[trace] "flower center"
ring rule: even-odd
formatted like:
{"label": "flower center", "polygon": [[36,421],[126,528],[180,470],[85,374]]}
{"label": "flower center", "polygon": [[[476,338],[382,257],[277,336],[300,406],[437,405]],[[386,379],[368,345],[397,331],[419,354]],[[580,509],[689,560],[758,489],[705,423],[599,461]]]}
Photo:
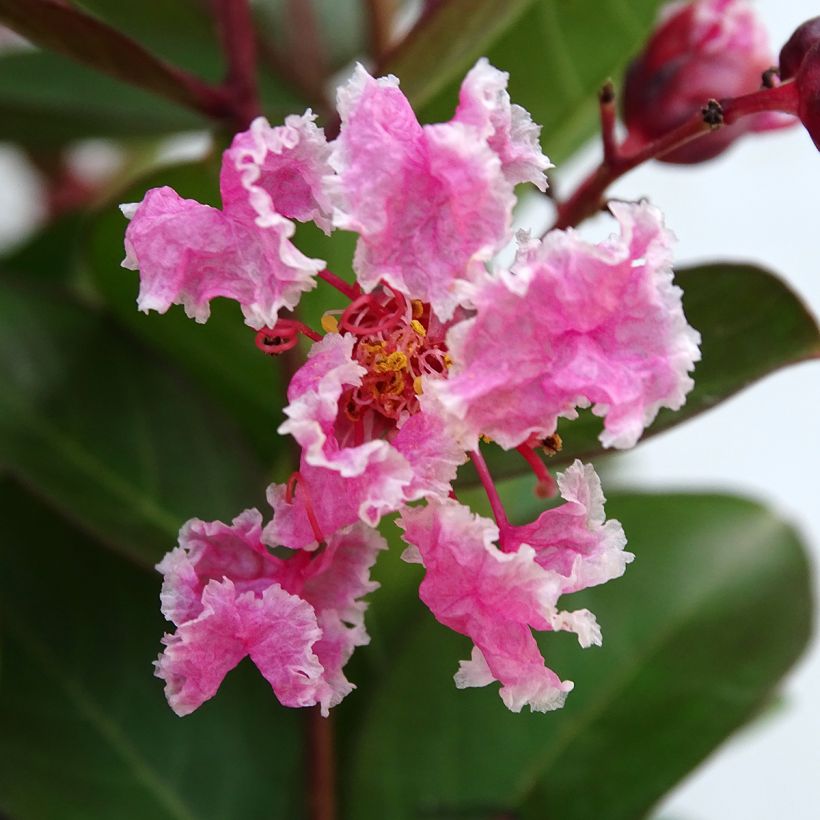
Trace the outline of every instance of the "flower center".
{"label": "flower center", "polygon": [[372,411],[389,420],[399,421],[418,411],[422,377],[428,375],[445,377],[450,363],[442,333],[430,332],[431,318],[429,306],[417,300],[408,303],[400,294],[386,288],[386,293],[379,296],[367,295],[355,300],[342,315],[339,325],[341,331],[355,334],[357,339],[353,349],[353,358],[367,371],[360,386],[346,390],[341,398],[341,408],[351,422],[359,422],[365,413]]}

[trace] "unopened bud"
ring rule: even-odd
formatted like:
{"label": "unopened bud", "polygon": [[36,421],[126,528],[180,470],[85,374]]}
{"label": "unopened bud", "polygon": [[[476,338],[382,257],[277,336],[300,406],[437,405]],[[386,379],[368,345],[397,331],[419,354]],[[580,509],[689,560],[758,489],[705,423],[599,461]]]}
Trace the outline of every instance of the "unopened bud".
{"label": "unopened bud", "polygon": [[795,81],[799,98],[798,109],[800,118],[813,140],[816,147],[820,150],[820,41],[807,51],[797,72]]}
{"label": "unopened bud", "polygon": [[[774,64],[766,31],[747,0],[695,0],[670,4],[661,11],[658,26],[642,53],[634,60],[628,71],[623,98],[625,123],[633,146],[649,143],[685,122],[711,98],[720,100],[753,92],[760,88],[762,73]],[[664,156],[661,161],[675,163],[692,163],[707,160],[721,153],[743,132],[767,130],[789,124],[781,117],[765,113],[750,117],[694,141]]]}
{"label": "unopened bud", "polygon": [[815,17],[799,26],[781,50],[779,57],[780,78],[785,81],[796,76],[808,51],[820,41],[820,17]]}

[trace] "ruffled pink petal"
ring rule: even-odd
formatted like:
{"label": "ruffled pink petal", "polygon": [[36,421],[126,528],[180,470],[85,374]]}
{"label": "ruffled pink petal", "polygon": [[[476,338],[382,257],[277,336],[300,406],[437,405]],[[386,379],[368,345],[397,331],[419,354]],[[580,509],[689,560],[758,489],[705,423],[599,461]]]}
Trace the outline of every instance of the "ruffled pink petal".
{"label": "ruffled pink petal", "polygon": [[534,549],[524,544],[512,553],[504,553],[494,545],[499,532],[491,521],[472,515],[467,508],[452,500],[404,510],[401,520],[405,541],[411,545],[410,558],[422,561],[426,571],[420,587],[420,597],[441,623],[471,638],[479,654],[463,664],[456,678],[458,687],[484,685],[494,679],[502,683],[500,694],[508,708],[518,712],[526,703],[535,712],[559,708],[572,684],[563,682],[546,666],[530,629],[549,630],[561,627],[556,601],[560,593],[560,584],[554,573],[545,570],[536,562]]}
{"label": "ruffled pink petal", "polygon": [[328,163],[330,148],[321,129],[315,125],[315,115],[308,110],[304,115],[289,115],[282,126],[272,127],[264,117],[255,118],[248,130],[237,134],[223,157],[221,177],[221,193],[226,212],[251,214],[260,227],[276,227],[283,216],[302,222],[313,221],[328,234],[331,228],[331,205],[325,189],[324,178],[332,172]]}
{"label": "ruffled pink petal", "polygon": [[[466,454],[450,434],[443,420],[432,413],[423,411],[409,417],[391,440],[391,444],[406,458],[412,471],[412,481],[403,491],[405,501],[412,501],[422,498],[444,498],[448,496],[459,466],[467,460]],[[425,403],[422,396],[422,408]]]}
{"label": "ruffled pink petal", "polygon": [[250,592],[238,593],[232,581],[227,579],[221,582],[211,580],[202,593],[203,610],[198,617],[179,626],[174,635],[166,635],[163,641],[166,647],[156,663],[156,675],[166,681],[165,693],[170,705],[180,717],[190,713],[215,694],[226,674],[248,654],[271,685],[281,704],[294,707],[313,705],[326,697],[327,686],[322,677],[323,669],[312,648],[322,635],[313,608],[299,597],[287,593],[277,584],[270,585],[260,597]]}
{"label": "ruffled pink petal", "polygon": [[429,302],[440,319],[449,319],[463,297],[463,285],[481,278],[485,272],[484,264],[506,242],[514,203],[513,186],[503,175],[500,158],[493,152],[479,130],[460,122],[420,127],[394,76],[374,79],[359,65],[348,85],[339,90],[339,110],[343,125],[329,161],[339,174],[332,184],[336,207],[334,225],[360,234],[353,264],[362,287],[371,291],[382,279],[407,295]]}
{"label": "ruffled pink petal", "polygon": [[511,103],[507,88],[509,75],[493,67],[486,58],[481,58],[466,76],[461,86],[458,106],[454,120],[473,126],[484,134],[492,150],[499,156],[505,176],[512,184],[531,182],[542,191],[546,191],[547,181],[545,171],[552,166],[548,158],[542,153],[539,142],[541,128],[533,122],[529,113],[522,107]]}
{"label": "ruffled pink petal", "polygon": [[355,647],[367,643],[362,597],[377,587],[368,575],[378,552],[387,545],[378,533],[360,524],[331,535],[323,552],[313,555],[302,552],[285,559],[272,556],[261,543],[262,519],[257,510],[247,510],[229,524],[192,520],[181,530],[180,545],[157,566],[165,576],[161,597],[164,614],[177,625],[177,631],[163,638],[166,648],[156,663],[157,675],[166,681],[166,694],[172,708],[180,715],[188,714],[215,694],[226,673],[247,655],[270,683],[281,703],[290,706],[321,705],[324,715],[354,687],[342,672]]}
{"label": "ruffled pink petal", "polygon": [[576,460],[557,480],[561,496],[566,503],[544,512],[531,524],[512,527],[506,532],[505,549],[514,550],[526,543],[535,550],[535,559],[539,565],[557,575],[562,593],[571,593],[621,576],[635,556],[623,550],[627,540],[619,522],[614,520],[605,521],[604,506],[605,501],[600,481],[593,467]]}
{"label": "ruffled pink petal", "polygon": [[469,450],[475,448],[479,434],[486,434],[505,448],[517,446],[533,435],[544,437],[554,433],[559,416],[574,418],[577,408],[595,404],[594,413],[605,417],[604,446],[632,447],[661,407],[680,409],[693,383],[688,374],[699,357],[699,334],[687,324],[682,308],[680,289],[673,284],[670,247],[673,239],[657,210],[646,204],[613,203],[612,208],[622,232],[597,245],[586,244],[574,231],[552,231],[542,243],[526,242],[511,273],[503,273],[498,281],[486,284],[475,296],[477,316],[453,327],[446,340],[455,365],[448,378],[425,387],[446,417],[452,431]]}
{"label": "ruffled pink petal", "polygon": [[180,529],[179,546],[165,556],[156,568],[164,577],[160,597],[162,614],[177,626],[198,616],[202,610],[202,593],[209,581],[231,578],[240,593],[250,590],[261,593],[280,572],[281,562],[268,553],[261,544],[262,516],[256,509],[243,511],[229,526],[219,521],[207,522],[197,519],[190,520]]}
{"label": "ruffled pink petal", "polygon": [[283,217],[263,229],[247,219],[234,219],[224,212],[181,197],[169,187],[149,190],[142,202],[135,206],[123,206],[123,212],[131,218],[125,237],[126,256],[122,267],[140,271],[140,289],[137,302],[140,310],[164,313],[173,304],[181,304],[190,318],[204,323],[210,315],[210,300],[220,296],[238,301],[247,324],[256,329],[274,325],[280,310],[295,308],[303,292],[315,287],[315,274],[324,267],[323,261],[308,259],[291,244],[294,224]]}
{"label": "ruffled pink petal", "polygon": [[400,508],[405,502],[405,490],[412,480],[412,471],[406,460],[386,442],[381,442],[390,458],[382,460],[374,459],[359,476],[344,477],[337,471],[308,465],[303,458],[300,469],[300,478],[293,498],[287,502],[284,486],[271,484],[266,497],[274,510],[274,518],[266,527],[263,533],[264,543],[283,545],[293,549],[312,548],[316,545],[316,537],[310,525],[305,503],[305,494],[299,490],[299,484],[307,485],[315,515],[322,533],[327,536],[360,520],[372,527],[377,525],[381,517]]}
{"label": "ruffled pink petal", "polygon": [[314,651],[322,665],[329,690],[322,701],[323,712],[336,705],[354,688],[343,673],[343,669],[356,647],[370,643],[364,624],[364,615],[367,605],[361,598],[378,588],[378,583],[370,579],[370,571],[376,560],[378,552],[387,548],[387,544],[377,531],[362,524],[357,524],[330,538],[325,552],[309,565],[301,596],[311,604],[318,613],[322,637],[314,646]]}

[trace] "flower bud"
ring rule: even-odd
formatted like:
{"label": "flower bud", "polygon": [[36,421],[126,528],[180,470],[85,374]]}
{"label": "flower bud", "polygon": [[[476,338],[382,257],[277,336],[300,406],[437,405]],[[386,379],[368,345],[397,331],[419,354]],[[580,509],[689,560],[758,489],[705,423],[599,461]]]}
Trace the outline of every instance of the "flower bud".
{"label": "flower bud", "polygon": [[780,52],[779,63],[780,78],[785,81],[797,75],[799,69],[808,51],[815,45],[820,42],[820,17],[816,17],[801,24],[795,31]]}
{"label": "flower bud", "polygon": [[799,115],[801,120],[811,136],[816,146],[820,151],[820,41],[818,41],[806,52],[797,72],[795,81],[799,98]]}
{"label": "flower bud", "polygon": [[[762,73],[773,64],[766,31],[746,0],[695,0],[670,4],[661,11],[658,26],[642,53],[635,59],[628,70],[624,92],[624,118],[629,134],[628,141],[635,146],[644,145],[682,124],[711,98],[722,99],[752,92],[760,87]],[[703,161],[719,155],[743,132],[767,130],[787,124],[783,118],[764,113],[723,128],[665,155],[661,161],[676,163],[691,163]]]}

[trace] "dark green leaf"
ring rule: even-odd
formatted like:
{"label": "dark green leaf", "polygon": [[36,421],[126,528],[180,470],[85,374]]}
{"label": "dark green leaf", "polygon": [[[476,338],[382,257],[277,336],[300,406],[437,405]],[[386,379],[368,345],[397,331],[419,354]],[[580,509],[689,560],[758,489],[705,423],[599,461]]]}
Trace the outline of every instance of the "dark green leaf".
{"label": "dark green leaf", "polygon": [[0,139],[14,141],[38,148],[58,146],[70,140],[88,137],[145,137],[204,127],[206,122],[201,116],[76,63],[60,55],[46,52],[0,55]]}
{"label": "dark green leaf", "polygon": [[[604,647],[581,650],[571,635],[544,634],[542,645],[549,665],[576,684],[562,711],[548,714],[509,714],[497,696],[497,687],[458,691],[451,680],[459,659],[469,657],[469,641],[441,627],[416,604],[417,617],[389,635],[388,657],[356,694],[365,704],[349,745],[341,751],[347,770],[349,817],[381,818],[389,805],[391,818],[492,818],[507,812],[529,818],[630,820],[643,815],[663,794],[766,703],[774,686],[803,650],[811,630],[809,571],[803,547],[792,529],[760,505],[723,495],[633,495],[611,498],[607,514],[621,520],[637,557],[622,579],[564,600],[566,608],[588,607],[597,615],[604,634]],[[394,592],[373,595],[371,630]],[[406,566],[405,585],[418,583],[422,568]]]}
{"label": "dark green leaf", "polygon": [[26,0],[25,5],[16,0],[0,0],[0,21],[39,46],[55,51],[118,79],[152,92],[196,111],[204,111],[218,117],[226,113],[226,100],[221,92],[207,86],[199,79],[157,57],[127,35],[110,26],[100,19],[60,0]]}
{"label": "dark green leaf", "polygon": [[[662,0],[534,0],[530,2],[485,4],[497,23],[474,32],[464,21],[473,21],[473,2],[443,3],[443,8],[452,8],[451,30],[446,26],[441,33],[445,42],[448,35],[458,39],[460,47],[447,51],[446,60],[427,60],[424,31],[410,47],[409,58],[387,67],[400,77],[414,104],[424,106],[423,121],[436,121],[450,119],[462,76],[478,56],[486,55],[493,65],[510,73],[509,87],[512,100],[530,111],[535,122],[543,126],[541,141],[545,151],[555,163],[565,161],[595,131],[598,115],[597,91],[609,77],[618,83],[628,59],[638,52],[650,29]],[[469,32],[465,38],[458,30],[461,26]]]}
{"label": "dark green leaf", "polygon": [[[711,408],[767,375],[783,367],[820,356],[820,331],[815,320],[797,295],[776,275],[758,267],[742,264],[716,263],[677,271],[676,281],[684,292],[684,307],[688,322],[702,334],[702,358],[694,373],[695,386],[683,408],[676,412],[663,410],[644,435],[643,440],[685,421]],[[564,444],[563,451],[551,460],[550,465],[561,466],[577,458],[587,459],[604,454],[597,438],[602,428],[601,420],[585,411],[577,421],[561,421],[559,428]],[[495,476],[510,475],[526,471],[527,467],[515,453],[503,453],[496,447],[489,447],[486,454]],[[463,481],[472,484],[476,479],[471,469],[465,467]]]}
{"label": "dark green leaf", "polygon": [[0,289],[0,462],[66,514],[136,560],[151,564],[174,543],[177,530],[187,517],[231,517],[258,500],[264,487],[262,471],[235,427],[178,372],[149,356],[138,343],[90,312],[73,305],[62,295],[49,299],[3,281]]}
{"label": "dark green leaf", "polygon": [[164,701],[161,682],[152,677],[151,661],[157,655],[164,624],[158,610],[159,576],[144,574],[88,542],[35,500],[6,483],[0,484],[0,507],[4,521],[0,562],[2,578],[3,679],[0,691],[0,813],[16,820],[269,820],[290,820],[303,817],[301,713],[280,707],[262,677],[246,663],[229,674],[217,698],[186,719],[175,717]]}
{"label": "dark green leaf", "polygon": [[400,78],[403,90],[416,107],[426,105],[455,77],[461,75],[467,67],[486,51],[493,41],[514,25],[534,0],[507,0],[501,3],[494,0],[449,0],[436,6],[435,10],[423,17],[410,34],[388,57],[385,65],[379,67],[380,73],[394,73]]}
{"label": "dark green leaf", "polygon": [[[86,261],[93,281],[118,319],[135,332],[164,359],[172,359],[183,366],[240,422],[255,444],[260,455],[269,462],[275,461],[285,444],[275,429],[283,421],[281,379],[283,360],[266,357],[254,345],[255,332],[246,326],[237,305],[218,299],[212,304],[212,317],[202,326],[186,317],[181,307],[174,307],[164,315],[139,313],[135,301],[139,286],[139,273],[121,269],[124,233],[127,223],[114,202],[107,202],[92,219],[87,246]],[[200,163],[161,171],[137,183],[121,195],[121,201],[140,201],[148,188],[160,185],[172,186],[183,196],[219,206],[217,186],[218,168],[212,163]]]}

